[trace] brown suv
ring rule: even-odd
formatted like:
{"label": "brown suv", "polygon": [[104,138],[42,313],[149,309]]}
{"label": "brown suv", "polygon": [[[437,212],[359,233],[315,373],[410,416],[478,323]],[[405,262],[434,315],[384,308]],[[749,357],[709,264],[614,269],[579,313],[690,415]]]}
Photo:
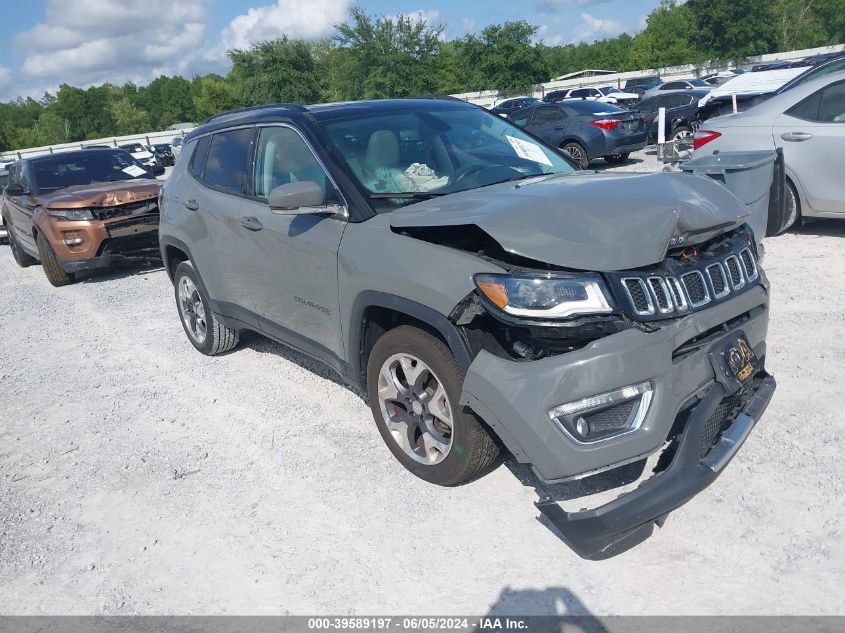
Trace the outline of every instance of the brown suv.
{"label": "brown suv", "polygon": [[9,231],[9,241],[14,258],[22,268],[40,262],[51,285],[61,286],[74,283],[76,272],[111,266],[126,261],[147,261],[158,258],[158,227],[159,219],[158,196],[161,186],[128,152],[118,149],[87,149],[20,160],[10,166],[8,183],[3,194],[2,216]]}

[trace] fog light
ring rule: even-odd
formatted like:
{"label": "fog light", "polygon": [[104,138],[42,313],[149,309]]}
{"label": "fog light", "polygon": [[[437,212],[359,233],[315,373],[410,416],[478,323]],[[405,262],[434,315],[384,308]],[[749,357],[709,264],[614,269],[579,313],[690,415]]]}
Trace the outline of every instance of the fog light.
{"label": "fog light", "polygon": [[579,435],[585,438],[589,435],[589,425],[583,417],[579,417],[576,422],[576,430]]}
{"label": "fog light", "polygon": [[637,430],[641,425],[649,409],[655,387],[652,382],[643,382],[554,407],[549,412],[550,419],[577,443],[592,443],[609,439]]}
{"label": "fog light", "polygon": [[79,232],[74,231],[63,232],[64,240],[64,244],[71,246],[75,245],[79,245],[83,243],[83,240]]}

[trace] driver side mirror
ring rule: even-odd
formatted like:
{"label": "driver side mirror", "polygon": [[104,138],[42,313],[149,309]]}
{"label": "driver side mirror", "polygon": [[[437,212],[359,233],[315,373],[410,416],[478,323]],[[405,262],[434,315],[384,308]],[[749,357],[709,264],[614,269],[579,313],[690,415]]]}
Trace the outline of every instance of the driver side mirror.
{"label": "driver side mirror", "polygon": [[287,214],[306,214],[335,213],[334,205],[326,206],[324,193],[322,189],[315,181],[299,181],[284,184],[274,188],[269,195],[268,204],[272,211]]}

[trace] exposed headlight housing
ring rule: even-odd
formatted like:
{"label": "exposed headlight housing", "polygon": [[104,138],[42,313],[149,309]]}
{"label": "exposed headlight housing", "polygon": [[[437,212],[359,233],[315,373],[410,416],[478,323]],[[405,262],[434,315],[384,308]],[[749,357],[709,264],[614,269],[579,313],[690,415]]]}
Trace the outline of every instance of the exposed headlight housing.
{"label": "exposed headlight housing", "polygon": [[89,220],[93,219],[93,216],[90,210],[86,209],[48,209],[47,213],[52,216],[61,219],[72,221]]}
{"label": "exposed headlight housing", "polygon": [[480,292],[491,302],[506,313],[515,316],[554,319],[590,314],[607,314],[613,311],[604,282],[598,275],[528,274],[509,275],[493,274],[477,274],[474,278],[475,283]]}

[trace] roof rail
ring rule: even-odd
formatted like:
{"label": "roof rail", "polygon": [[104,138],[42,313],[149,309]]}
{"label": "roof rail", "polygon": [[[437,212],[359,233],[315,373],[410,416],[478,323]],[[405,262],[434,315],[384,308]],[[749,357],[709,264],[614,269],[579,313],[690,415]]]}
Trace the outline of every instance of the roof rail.
{"label": "roof rail", "polygon": [[275,103],[271,104],[265,104],[247,107],[231,110],[215,115],[210,116],[201,122],[200,126],[225,116],[259,110],[274,108],[282,108],[291,110],[297,112],[307,112],[307,109],[303,105],[292,103]]}

